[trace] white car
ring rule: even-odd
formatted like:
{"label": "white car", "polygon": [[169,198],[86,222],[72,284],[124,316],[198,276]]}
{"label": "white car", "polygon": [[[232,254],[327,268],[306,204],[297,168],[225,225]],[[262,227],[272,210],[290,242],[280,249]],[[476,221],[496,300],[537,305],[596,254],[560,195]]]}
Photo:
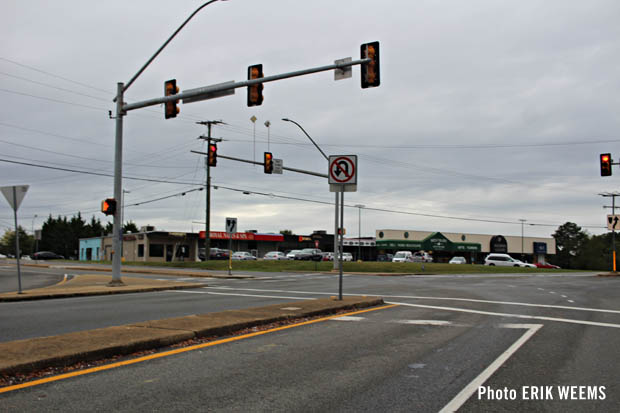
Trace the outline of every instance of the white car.
{"label": "white car", "polygon": [[412,256],[412,261],[414,262],[418,262],[429,263],[433,261],[433,258],[426,252],[421,251],[419,252],[415,252]]}
{"label": "white car", "polygon": [[244,251],[234,252],[231,258],[233,260],[256,260],[256,256],[255,258],[251,253],[247,252]]}
{"label": "white car", "polygon": [[392,262],[413,262],[413,254],[409,251],[399,251],[392,257]]}
{"label": "white car", "polygon": [[518,260],[513,258],[507,254],[493,253],[488,255],[485,259],[484,265],[493,266],[504,266],[519,267],[526,266],[522,262]]}
{"label": "white car", "polygon": [[286,254],[287,259],[292,260],[296,259],[295,258],[295,255],[301,252],[301,250],[292,250]]}
{"label": "white car", "polygon": [[351,253],[345,252],[343,252],[342,257],[342,261],[347,262],[351,262],[353,261],[353,257]]}
{"label": "white car", "polygon": [[282,252],[278,251],[271,251],[264,255],[263,259],[266,260],[286,260],[288,259],[286,255]]}
{"label": "white car", "polygon": [[519,262],[521,267],[530,268],[537,268],[537,266],[536,265],[521,261],[522,260],[515,260]]}
{"label": "white car", "polygon": [[454,256],[449,262],[449,264],[466,264],[467,262],[465,258],[460,256]]}

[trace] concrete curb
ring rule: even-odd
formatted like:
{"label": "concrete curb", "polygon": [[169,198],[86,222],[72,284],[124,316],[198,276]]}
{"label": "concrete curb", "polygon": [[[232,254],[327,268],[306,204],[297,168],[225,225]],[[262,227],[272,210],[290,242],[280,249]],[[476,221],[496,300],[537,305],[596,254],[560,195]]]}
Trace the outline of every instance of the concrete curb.
{"label": "concrete curb", "polygon": [[121,355],[127,355],[138,351],[155,349],[172,345],[189,339],[196,338],[226,335],[246,328],[255,327],[284,320],[330,314],[343,310],[367,308],[384,304],[383,299],[376,297],[346,297],[341,301],[331,298],[326,298],[279,304],[263,307],[166,319],[71,333],[57,336],[37,338],[0,343],[0,375],[24,374],[46,368],[69,366],[78,362],[88,362]]}

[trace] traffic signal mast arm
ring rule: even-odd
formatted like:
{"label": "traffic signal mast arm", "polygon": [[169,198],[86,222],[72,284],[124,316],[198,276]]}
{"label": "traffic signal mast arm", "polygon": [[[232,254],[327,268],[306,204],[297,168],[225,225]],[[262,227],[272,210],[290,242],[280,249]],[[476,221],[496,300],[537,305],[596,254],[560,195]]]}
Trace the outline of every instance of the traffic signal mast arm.
{"label": "traffic signal mast arm", "polygon": [[[328,174],[323,174],[316,172],[299,169],[281,166],[283,170],[287,170],[293,172],[299,173],[316,176],[324,178],[328,178]],[[218,154],[216,157],[230,160],[247,163],[251,164],[264,166],[263,162],[254,161],[237,158]],[[209,154],[204,152],[192,150],[190,152],[198,154],[207,155]]]}
{"label": "traffic signal mast arm", "polygon": [[372,59],[368,58],[347,62],[328,65],[270,76],[267,76],[262,78],[237,82],[236,81],[217,84],[184,91],[172,96],[166,96],[133,103],[128,103],[123,105],[123,112],[164,103],[177,100],[185,100],[191,98],[198,98],[203,95],[209,95],[218,92],[250,86],[262,83],[271,82],[288,78],[337,69],[341,69],[347,67],[371,62]]}

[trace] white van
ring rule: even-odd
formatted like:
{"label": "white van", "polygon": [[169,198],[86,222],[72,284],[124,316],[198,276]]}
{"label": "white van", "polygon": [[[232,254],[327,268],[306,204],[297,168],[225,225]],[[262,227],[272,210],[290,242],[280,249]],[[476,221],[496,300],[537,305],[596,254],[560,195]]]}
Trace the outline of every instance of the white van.
{"label": "white van", "polygon": [[413,262],[413,255],[411,251],[398,251],[393,257],[392,262]]}
{"label": "white van", "polygon": [[526,266],[522,262],[513,258],[507,254],[493,253],[488,255],[485,259],[484,265],[491,266],[506,266],[517,267]]}

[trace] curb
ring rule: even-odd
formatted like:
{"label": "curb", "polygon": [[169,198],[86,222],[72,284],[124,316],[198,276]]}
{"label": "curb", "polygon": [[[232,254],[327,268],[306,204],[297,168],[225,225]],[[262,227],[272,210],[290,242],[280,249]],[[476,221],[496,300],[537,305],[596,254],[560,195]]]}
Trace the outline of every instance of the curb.
{"label": "curb", "polygon": [[347,297],[340,301],[329,298],[292,302],[242,310],[230,310],[222,312],[150,321],[121,326],[117,326],[53,336],[0,343],[0,375],[24,374],[48,368],[69,366],[79,362],[89,362],[120,355],[127,355],[138,351],[151,350],[172,345],[194,338],[228,335],[240,330],[286,320],[332,314],[343,310],[367,308],[384,304],[383,299],[376,297]]}

